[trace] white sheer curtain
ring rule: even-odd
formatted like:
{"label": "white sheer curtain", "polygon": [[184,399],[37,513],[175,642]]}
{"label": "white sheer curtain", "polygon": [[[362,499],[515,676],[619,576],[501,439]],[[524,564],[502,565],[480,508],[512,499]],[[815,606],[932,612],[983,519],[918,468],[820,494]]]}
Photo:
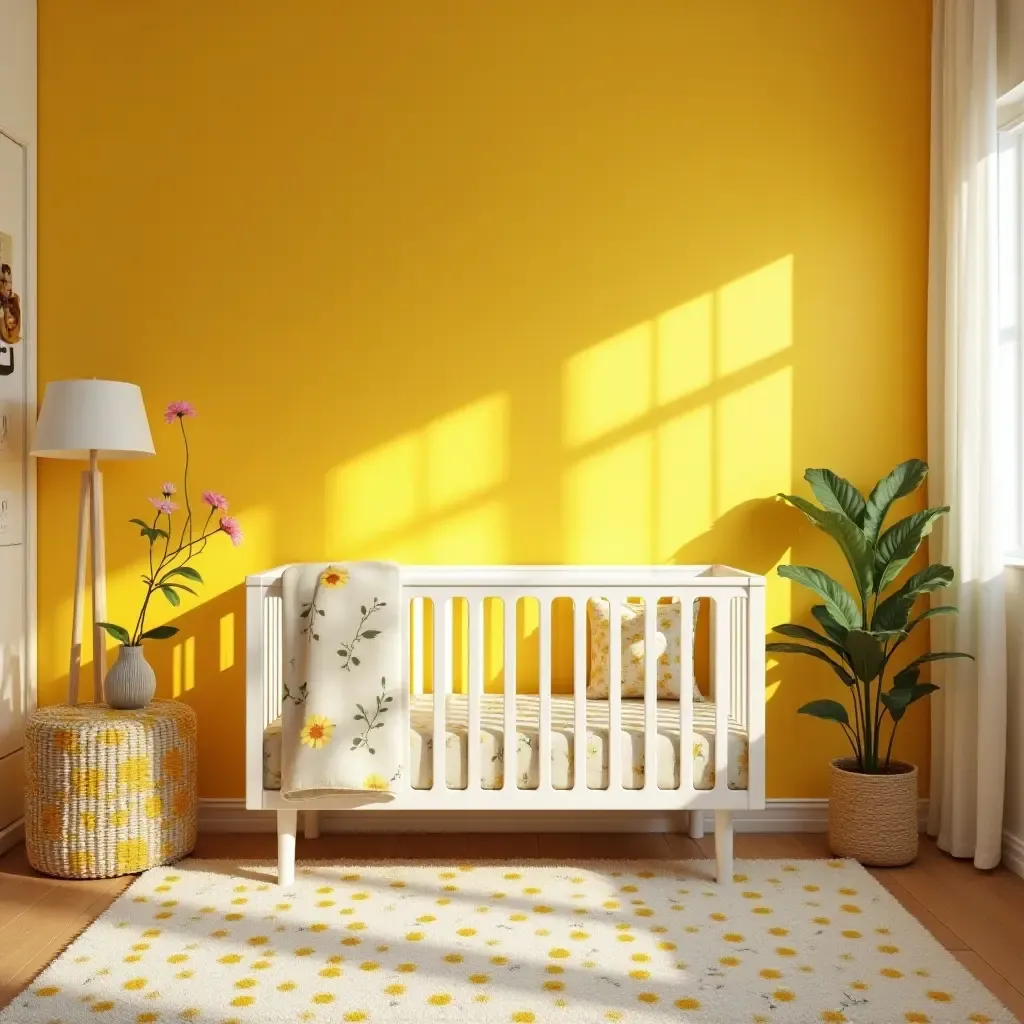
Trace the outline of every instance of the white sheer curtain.
{"label": "white sheer curtain", "polygon": [[936,595],[935,603],[956,603],[961,615],[932,618],[932,650],[965,650],[977,658],[933,663],[933,677],[942,689],[932,696],[932,745],[929,829],[943,849],[958,857],[973,857],[976,866],[989,869],[1000,861],[1006,745],[1006,649],[1003,580],[1003,540],[997,487],[998,449],[997,247],[996,0],[935,0],[933,21],[931,189],[928,343],[928,442],[931,504],[952,505],[952,513],[932,537],[931,557],[955,567],[954,587]]}

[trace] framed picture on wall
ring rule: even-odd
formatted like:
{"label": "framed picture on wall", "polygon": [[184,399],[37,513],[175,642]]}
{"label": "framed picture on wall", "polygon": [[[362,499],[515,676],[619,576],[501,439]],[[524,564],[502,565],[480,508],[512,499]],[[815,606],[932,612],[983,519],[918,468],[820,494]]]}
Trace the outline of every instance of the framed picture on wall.
{"label": "framed picture on wall", "polygon": [[10,375],[14,373],[15,347],[21,340],[23,323],[22,304],[15,272],[14,240],[10,234],[0,231],[0,375]]}

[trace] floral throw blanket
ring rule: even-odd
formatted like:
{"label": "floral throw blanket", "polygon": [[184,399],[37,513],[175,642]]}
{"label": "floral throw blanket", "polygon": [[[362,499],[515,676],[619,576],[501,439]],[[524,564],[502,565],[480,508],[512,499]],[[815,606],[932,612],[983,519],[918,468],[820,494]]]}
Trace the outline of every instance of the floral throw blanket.
{"label": "floral throw blanket", "polygon": [[285,798],[307,798],[343,792],[389,793],[398,789],[407,756],[408,690],[402,683],[398,566],[388,563],[362,562],[354,563],[295,565],[283,574],[283,634],[282,793]]}

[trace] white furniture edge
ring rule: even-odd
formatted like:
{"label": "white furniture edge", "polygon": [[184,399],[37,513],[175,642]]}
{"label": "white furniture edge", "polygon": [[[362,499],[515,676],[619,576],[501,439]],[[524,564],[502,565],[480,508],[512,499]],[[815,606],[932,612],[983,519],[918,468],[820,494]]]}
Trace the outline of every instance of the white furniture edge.
{"label": "white furniture edge", "polygon": [[[602,832],[687,833],[689,812],[608,812],[570,811],[560,815],[532,812],[463,812],[455,814],[436,811],[413,811],[371,815],[341,811],[324,810],[319,813],[321,834],[468,833],[575,833]],[[769,798],[763,811],[740,810],[733,813],[736,832],[749,833],[824,833],[827,829],[828,800],[824,798],[783,799]],[[200,798],[198,806],[199,831],[204,834],[249,833],[272,833],[276,831],[276,813],[272,810],[246,810],[244,798]],[[924,833],[927,820],[928,800],[923,798],[919,803],[919,830]],[[713,830],[713,814],[703,814],[708,831]],[[1024,843],[1017,839],[1021,857],[1024,864]]]}
{"label": "white furniture edge", "polygon": [[1020,837],[1009,832],[1003,832],[1002,864],[1018,876],[1024,877],[1024,838]]}
{"label": "white furniture edge", "polygon": [[24,840],[24,818],[19,818],[0,831],[0,856],[20,843]]}

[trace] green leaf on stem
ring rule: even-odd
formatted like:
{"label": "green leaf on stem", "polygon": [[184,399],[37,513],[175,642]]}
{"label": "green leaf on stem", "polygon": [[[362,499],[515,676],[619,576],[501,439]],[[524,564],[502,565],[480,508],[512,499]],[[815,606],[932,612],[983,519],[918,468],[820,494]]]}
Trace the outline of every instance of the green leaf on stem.
{"label": "green leaf on stem", "polygon": [[806,470],[804,477],[810,485],[815,495],[824,507],[831,511],[844,514],[858,526],[862,526],[865,509],[865,500],[853,484],[828,469],[812,469]]}
{"label": "green leaf on stem", "polygon": [[163,579],[166,580],[174,576],[181,576],[192,581],[203,584],[203,580],[199,572],[190,566],[184,565],[172,569],[164,575]]}
{"label": "green leaf on stem", "polygon": [[896,688],[880,694],[880,699],[889,711],[890,715],[895,722],[899,722],[909,705],[939,689],[936,685],[929,683],[922,683],[907,687]]}
{"label": "green leaf on stem", "polygon": [[169,603],[174,607],[180,606],[180,598],[171,585],[164,585],[159,588]]}
{"label": "green leaf on stem", "polygon": [[781,565],[777,571],[779,575],[797,582],[811,590],[824,600],[826,608],[834,620],[845,629],[861,628],[862,623],[861,614],[855,601],[839,583],[820,570],[805,566]]}
{"label": "green leaf on stem", "polygon": [[874,544],[877,540],[886,516],[891,506],[895,501],[912,493],[924,480],[928,471],[927,464],[921,460],[913,459],[901,464],[895,468],[875,486],[867,500],[863,522],[863,530],[870,543]]}
{"label": "green leaf on stem", "polygon": [[866,683],[870,683],[877,677],[883,666],[885,657],[883,646],[875,636],[868,632],[861,630],[852,630],[847,634],[846,647],[850,654],[857,678]]}
{"label": "green leaf on stem", "polygon": [[184,584],[175,582],[176,583],[167,583],[162,585],[177,590],[183,591],[198,597],[198,595],[196,591],[190,587]]}
{"label": "green leaf on stem", "polygon": [[813,657],[824,662],[830,666],[844,684],[848,686],[854,685],[855,679],[844,667],[832,659],[820,649],[801,644],[784,642],[768,642],[766,646],[766,651],[772,653],[788,653],[801,654]]}
{"label": "green leaf on stem", "polygon": [[166,639],[178,633],[179,629],[176,627],[168,625],[153,627],[153,628],[141,634],[140,640],[151,639]]}
{"label": "green leaf on stem", "polygon": [[806,640],[827,647],[844,658],[848,655],[846,649],[837,641],[810,628],[800,625],[787,623],[774,626],[772,631],[794,639]]}
{"label": "green leaf on stem", "polygon": [[820,699],[808,703],[798,709],[798,713],[809,715],[823,719],[835,721],[846,725],[850,724],[847,710],[842,704],[834,700],[826,699]]}
{"label": "green leaf on stem", "polygon": [[935,522],[943,515],[949,512],[949,506],[924,510],[913,514],[901,520],[881,534],[875,550],[875,593],[881,593],[892,583],[917,551],[925,537],[929,535]]}
{"label": "green leaf on stem", "polygon": [[123,627],[113,623],[105,622],[100,622],[96,624],[104,629],[107,633],[123,645],[131,645],[131,638],[129,632]]}
{"label": "green leaf on stem", "polygon": [[830,637],[839,644],[843,643],[848,632],[847,628],[842,625],[835,619],[824,605],[816,605],[811,608],[811,613]]}

